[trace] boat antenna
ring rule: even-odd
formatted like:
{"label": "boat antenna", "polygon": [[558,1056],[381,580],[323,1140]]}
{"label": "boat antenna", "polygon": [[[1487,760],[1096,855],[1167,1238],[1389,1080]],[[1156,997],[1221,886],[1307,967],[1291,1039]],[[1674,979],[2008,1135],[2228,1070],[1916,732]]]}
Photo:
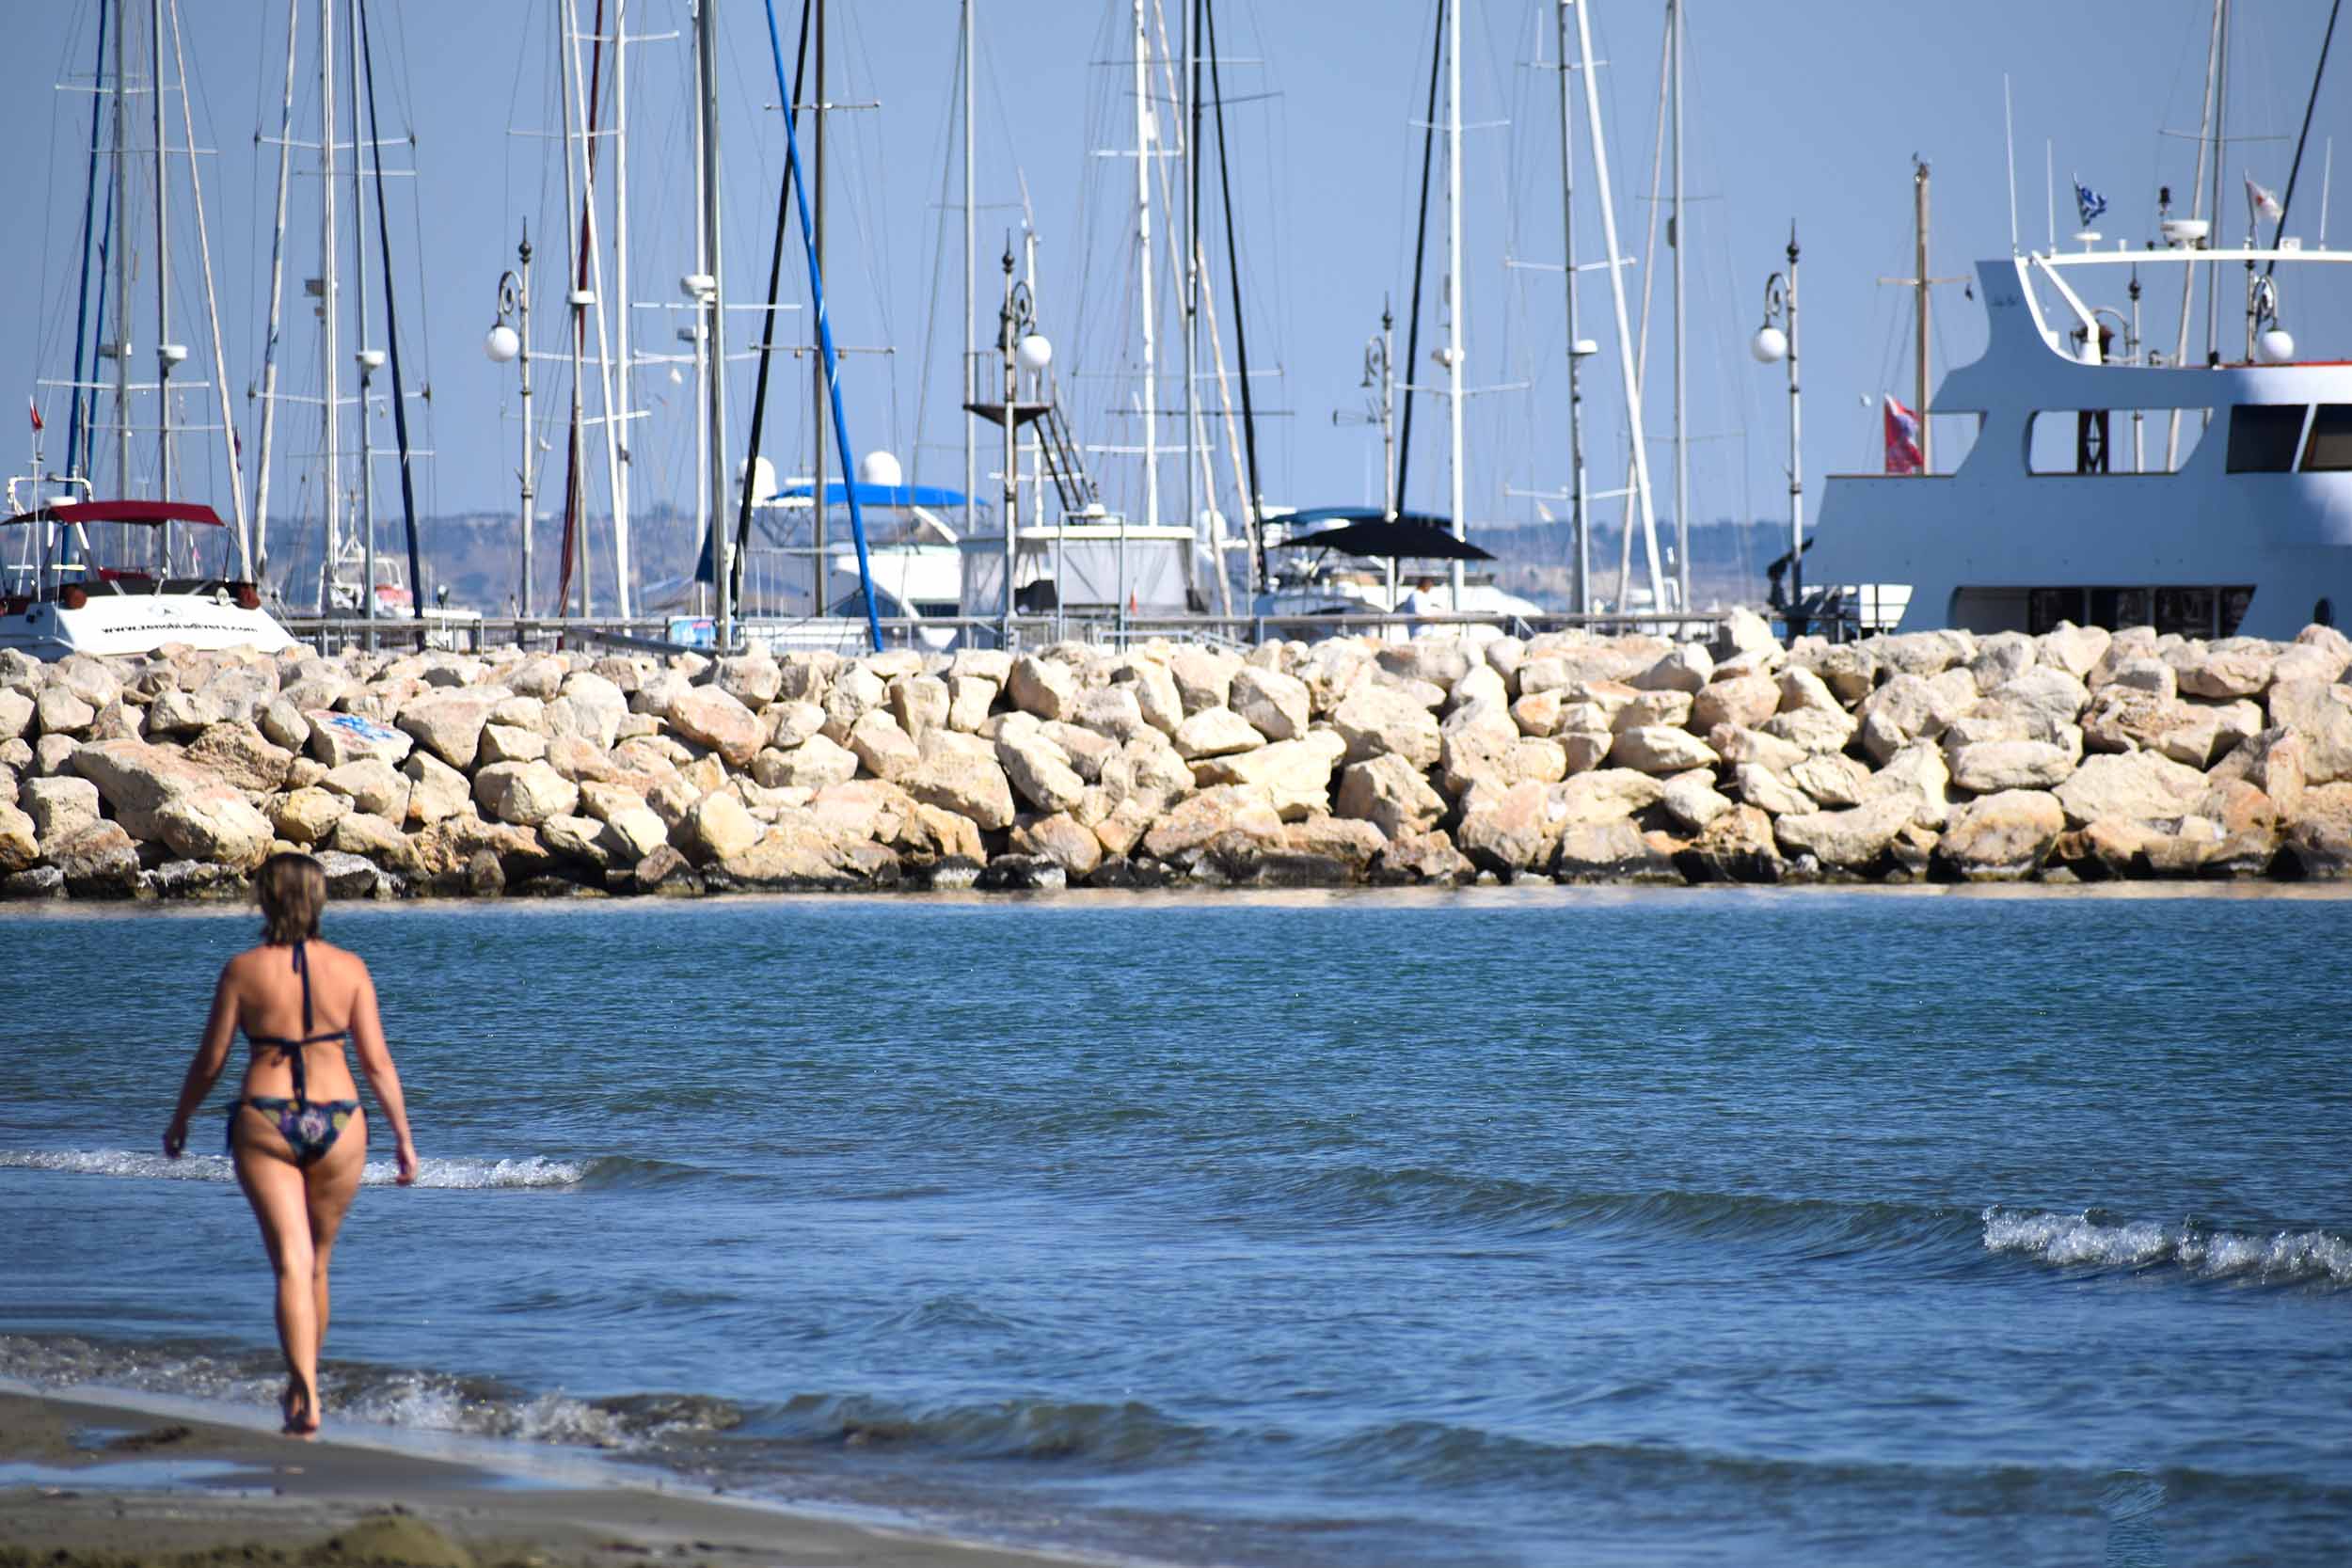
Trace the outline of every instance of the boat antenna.
{"label": "boat antenna", "polygon": [[1259,587],[1262,591],[1267,583],[1267,562],[1261,521],[1260,479],[1244,309],[1232,198],[1221,76],[1215,25],[1214,0],[1203,5],[1204,33],[1218,150],[1218,173],[1230,279],[1233,298],[1234,323],[1248,490],[1245,502],[1245,517],[1253,544]]}
{"label": "boat antenna", "polygon": [[[2318,58],[2313,70],[2313,77],[2285,188],[2280,200],[2280,214],[2274,232],[2282,233],[2293,198],[2341,7],[2343,0],[2332,0]],[[2277,263],[2275,255],[2264,269],[2265,277],[2270,277]]]}
{"label": "boat antenna", "polygon": [[[84,387],[90,289],[90,264],[97,175],[101,160],[101,105],[105,102],[104,93],[92,93],[88,160],[82,227],[82,264],[77,301],[72,399],[68,426],[66,467],[69,474],[87,474],[84,436],[87,420],[85,410],[92,394]],[[93,81],[103,81],[108,7],[98,7],[97,60],[93,67]],[[103,301],[103,275],[102,259],[100,278]]]}
{"label": "boat antenna", "polygon": [[2008,182],[2010,234],[2012,255],[2019,251],[2013,119],[2010,75],[2004,71],[2003,78],[2005,142]]}
{"label": "boat antenna", "polygon": [[[755,484],[763,436],[766,402],[775,339],[776,316],[795,164],[787,160],[780,182],[745,468],[737,523],[735,549],[730,565],[730,602],[740,609],[745,583],[745,555],[749,546]],[[803,0],[794,76],[793,96],[785,112],[797,118],[811,37],[812,0]],[[824,613],[822,588],[827,572],[820,554],[816,562],[817,592],[811,613]],[[820,511],[826,505],[822,494],[812,494],[812,507]]]}
{"label": "boat antenna", "polygon": [[[1422,290],[1426,246],[1432,166],[1437,123],[1436,115],[1448,0],[1438,0],[1436,7],[1436,32],[1431,50],[1430,79],[1423,122],[1424,141],[1412,279],[1407,317],[1408,325],[1407,367],[1417,367],[1422,309]],[[1405,393],[1398,449],[1395,494],[1400,508],[1406,506],[1415,394],[1415,373],[1409,369],[1404,384]]]}

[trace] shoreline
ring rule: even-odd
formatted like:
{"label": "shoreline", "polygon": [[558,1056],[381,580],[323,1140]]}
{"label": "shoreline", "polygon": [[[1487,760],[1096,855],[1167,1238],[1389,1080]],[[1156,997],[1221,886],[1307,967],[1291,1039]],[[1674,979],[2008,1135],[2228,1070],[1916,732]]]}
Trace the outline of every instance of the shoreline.
{"label": "shoreline", "polygon": [[963,1540],[905,1525],[854,1519],[631,1479],[582,1454],[503,1454],[488,1441],[402,1442],[394,1433],[353,1422],[348,1433],[302,1444],[205,1403],[107,1389],[46,1390],[0,1382],[0,1568],[38,1563],[97,1568],[260,1560],[449,1568],[526,1561],[540,1568],[611,1568],[651,1560],[703,1564],[787,1561],[809,1568],[851,1563],[880,1568],[1029,1568],[1111,1560]]}

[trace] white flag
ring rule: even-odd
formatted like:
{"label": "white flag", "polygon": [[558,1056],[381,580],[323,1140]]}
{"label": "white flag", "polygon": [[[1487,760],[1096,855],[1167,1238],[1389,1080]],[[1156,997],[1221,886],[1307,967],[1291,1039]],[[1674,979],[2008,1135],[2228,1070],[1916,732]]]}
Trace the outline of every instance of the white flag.
{"label": "white flag", "polygon": [[2258,183],[2249,174],[2245,180],[2249,206],[2256,214],[2275,222],[2283,217],[2283,208],[2274,194]]}

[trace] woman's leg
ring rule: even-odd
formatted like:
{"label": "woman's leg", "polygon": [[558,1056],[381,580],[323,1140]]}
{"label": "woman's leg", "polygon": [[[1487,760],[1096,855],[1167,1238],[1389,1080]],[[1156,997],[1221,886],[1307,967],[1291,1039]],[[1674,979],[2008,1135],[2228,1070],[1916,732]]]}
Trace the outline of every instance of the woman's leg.
{"label": "woman's leg", "polygon": [[314,1255],[304,1173],[291,1159],[282,1140],[257,1112],[241,1107],[234,1159],[240,1184],[259,1222],[276,1277],[276,1323],[291,1380],[285,1412],[288,1431],[306,1433],[316,1429],[316,1370],[319,1327],[314,1281]]}
{"label": "woman's leg", "polygon": [[325,1156],[307,1170],[307,1209],[311,1246],[316,1354],[322,1355],[330,1314],[329,1271],[335,1241],[364,1174],[366,1133],[364,1116],[355,1116]]}

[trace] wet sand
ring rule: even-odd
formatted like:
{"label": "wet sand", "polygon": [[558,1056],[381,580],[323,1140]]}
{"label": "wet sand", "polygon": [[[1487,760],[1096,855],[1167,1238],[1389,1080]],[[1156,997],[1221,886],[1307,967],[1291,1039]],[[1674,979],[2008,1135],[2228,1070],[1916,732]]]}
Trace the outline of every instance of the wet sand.
{"label": "wet sand", "polygon": [[373,1445],[363,1434],[302,1443],[262,1429],[120,1404],[0,1391],[0,1568],[163,1568],[259,1563],[406,1568],[613,1568],[622,1564],[793,1564],[797,1568],[1028,1568],[1072,1560],[742,1505],[709,1496],[593,1481],[583,1465],[515,1473],[470,1460],[442,1459]]}

